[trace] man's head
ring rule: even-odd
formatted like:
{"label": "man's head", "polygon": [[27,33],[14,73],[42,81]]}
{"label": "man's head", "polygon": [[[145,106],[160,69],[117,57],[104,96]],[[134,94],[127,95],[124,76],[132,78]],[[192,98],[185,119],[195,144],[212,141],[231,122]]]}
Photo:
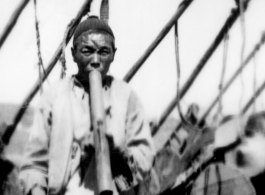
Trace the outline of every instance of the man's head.
{"label": "man's head", "polygon": [[72,53],[74,61],[77,63],[78,69],[78,76],[83,80],[88,81],[88,72],[95,69],[101,72],[102,78],[104,78],[109,69],[110,65],[114,59],[116,49],[115,46],[115,41],[114,36],[112,31],[108,25],[105,21],[95,18],[89,18],[81,23],[77,28],[74,35]]}

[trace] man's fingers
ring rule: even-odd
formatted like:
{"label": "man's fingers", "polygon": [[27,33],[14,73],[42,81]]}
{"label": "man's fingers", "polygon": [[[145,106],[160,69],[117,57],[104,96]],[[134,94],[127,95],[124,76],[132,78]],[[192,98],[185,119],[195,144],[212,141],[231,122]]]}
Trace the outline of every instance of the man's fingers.
{"label": "man's fingers", "polygon": [[39,187],[34,187],[36,188],[32,189],[32,195],[46,195],[45,191],[43,191],[45,190]]}

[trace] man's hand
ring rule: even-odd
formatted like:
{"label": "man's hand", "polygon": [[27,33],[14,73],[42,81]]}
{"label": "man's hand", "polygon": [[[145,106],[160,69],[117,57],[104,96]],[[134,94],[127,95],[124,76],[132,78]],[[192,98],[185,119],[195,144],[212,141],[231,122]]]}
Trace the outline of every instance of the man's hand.
{"label": "man's hand", "polygon": [[[119,189],[121,186],[127,186],[127,188],[132,185],[133,180],[132,173],[128,164],[128,154],[126,154],[126,152],[119,148],[115,147],[113,137],[108,135],[107,134],[107,138],[109,145],[110,154],[111,168],[114,179],[115,177],[116,184],[118,180],[119,181],[124,184],[120,185],[118,183]],[[123,187],[119,190],[123,190]]]}
{"label": "man's hand", "polygon": [[109,146],[110,155],[114,153],[117,154],[119,154],[125,157],[126,156],[125,151],[123,151],[121,150],[125,148],[119,148],[115,146],[114,140],[112,136],[110,135],[106,135],[106,136]]}
{"label": "man's hand", "polygon": [[34,187],[31,191],[32,193],[30,194],[35,195],[46,195],[46,193],[44,189],[39,186]]}

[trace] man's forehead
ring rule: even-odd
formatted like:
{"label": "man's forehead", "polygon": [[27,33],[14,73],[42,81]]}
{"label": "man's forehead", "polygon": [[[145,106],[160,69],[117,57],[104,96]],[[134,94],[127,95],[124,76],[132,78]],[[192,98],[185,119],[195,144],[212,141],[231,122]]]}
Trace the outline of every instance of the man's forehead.
{"label": "man's forehead", "polygon": [[92,45],[90,44],[101,46],[106,46],[111,47],[112,39],[109,35],[104,34],[100,33],[89,33],[88,31],[83,33],[82,33],[75,42],[75,43],[79,45],[80,44],[82,45],[87,44]]}

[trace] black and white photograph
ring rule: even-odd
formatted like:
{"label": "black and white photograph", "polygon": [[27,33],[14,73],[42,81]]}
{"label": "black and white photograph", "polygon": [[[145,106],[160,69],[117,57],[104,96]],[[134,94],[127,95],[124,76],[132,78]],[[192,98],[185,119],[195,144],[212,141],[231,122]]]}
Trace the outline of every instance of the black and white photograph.
{"label": "black and white photograph", "polygon": [[265,195],[265,67],[265,0],[81,0],[0,0],[0,194],[7,195]]}

